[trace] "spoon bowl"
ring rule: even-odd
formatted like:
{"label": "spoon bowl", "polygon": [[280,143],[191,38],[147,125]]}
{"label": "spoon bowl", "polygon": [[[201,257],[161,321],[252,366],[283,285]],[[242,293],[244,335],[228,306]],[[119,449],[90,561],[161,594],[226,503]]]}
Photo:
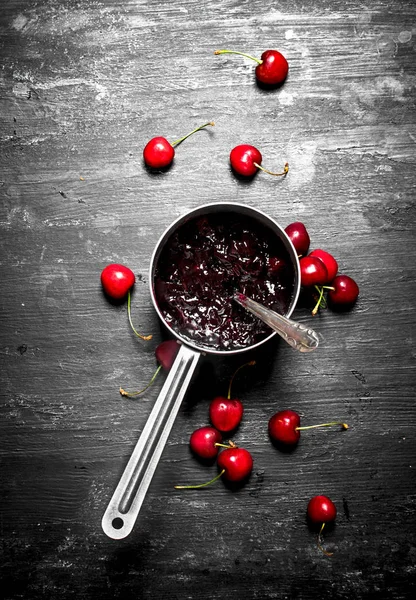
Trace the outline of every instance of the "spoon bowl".
{"label": "spoon bowl", "polygon": [[241,293],[234,294],[234,300],[243,307],[268,325],[276,332],[293,348],[301,352],[310,352],[316,349],[319,344],[319,337],[315,331],[276,312],[271,309],[260,304]]}

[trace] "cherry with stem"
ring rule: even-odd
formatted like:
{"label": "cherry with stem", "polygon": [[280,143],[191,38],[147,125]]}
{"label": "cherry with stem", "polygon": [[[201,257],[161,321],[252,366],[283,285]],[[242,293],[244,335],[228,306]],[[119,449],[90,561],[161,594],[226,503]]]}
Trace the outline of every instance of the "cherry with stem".
{"label": "cherry with stem", "polygon": [[222,432],[229,432],[235,429],[241,421],[244,410],[241,401],[237,398],[231,398],[231,391],[233,382],[238,372],[243,368],[247,366],[252,366],[257,363],[253,360],[238,367],[232,376],[229,385],[227,397],[221,396],[215,397],[211,402],[209,408],[209,415],[212,425],[218,430]]}
{"label": "cherry with stem", "polygon": [[262,153],[255,147],[248,144],[240,144],[233,148],[230,153],[230,164],[235,173],[244,177],[252,177],[260,170],[270,175],[278,177],[286,176],[289,171],[289,165],[286,161],[282,172],[273,172],[265,168],[261,165],[262,159]]}
{"label": "cherry with stem", "polygon": [[319,550],[329,557],[333,555],[333,553],[326,551],[322,546],[321,539],[324,528],[326,524],[334,521],[337,514],[337,510],[335,505],[329,497],[322,495],[317,495],[310,499],[307,508],[307,516],[311,523],[321,525],[317,539],[317,546]]}
{"label": "cherry with stem", "polygon": [[173,161],[175,154],[175,147],[189,137],[207,126],[214,126],[215,124],[212,120],[196,128],[187,134],[171,143],[166,138],[159,136],[152,138],[146,145],[143,151],[143,158],[146,165],[153,169],[163,169],[168,167]]}
{"label": "cherry with stem", "polygon": [[340,421],[334,421],[320,424],[305,426],[300,426],[300,416],[297,412],[287,409],[275,413],[270,419],[268,425],[268,429],[270,437],[274,442],[285,445],[293,446],[298,443],[300,436],[300,432],[306,430],[324,427],[339,426],[344,430],[348,430],[348,424]]}
{"label": "cherry with stem", "polygon": [[257,63],[255,74],[256,78],[259,82],[268,86],[276,86],[282,84],[287,77],[289,69],[288,63],[285,57],[278,50],[267,50],[263,52],[260,59],[243,52],[232,50],[222,49],[224,50],[215,50],[214,55],[231,54],[239,55],[254,61]]}
{"label": "cherry with stem", "polygon": [[186,485],[176,485],[174,489],[200,489],[208,486],[220,479],[222,477],[231,482],[240,482],[246,479],[251,473],[253,466],[253,460],[251,454],[245,448],[240,448],[230,441],[229,445],[217,444],[225,448],[218,456],[217,462],[220,472],[212,479],[202,484]]}
{"label": "cherry with stem", "polygon": [[152,385],[161,369],[169,371],[172,366],[177,354],[179,350],[179,343],[175,340],[167,340],[162,342],[156,347],[155,354],[157,361],[159,364],[155,372],[147,385],[143,389],[133,392],[129,392],[120,387],[119,391],[122,396],[131,398],[142,394]]}
{"label": "cherry with stem", "polygon": [[101,281],[104,292],[108,297],[117,302],[123,301],[127,294],[127,312],[130,325],[135,335],[142,339],[147,341],[152,339],[152,335],[142,335],[136,330],[132,322],[131,313],[131,290],[135,283],[135,275],[131,269],[121,264],[115,263],[111,263],[104,268],[101,273]]}

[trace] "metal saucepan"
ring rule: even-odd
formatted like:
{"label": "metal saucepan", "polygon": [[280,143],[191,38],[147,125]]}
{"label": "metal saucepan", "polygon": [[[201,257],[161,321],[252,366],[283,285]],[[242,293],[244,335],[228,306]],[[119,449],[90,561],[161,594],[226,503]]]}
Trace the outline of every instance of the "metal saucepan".
{"label": "metal saucepan", "polygon": [[258,342],[244,348],[222,350],[210,349],[189,339],[184,337],[167,324],[157,302],[154,283],[156,269],[160,255],[168,239],[184,224],[191,219],[213,213],[234,213],[253,220],[267,228],[280,239],[291,260],[294,271],[294,284],[289,306],[285,316],[289,317],[294,309],[300,292],[300,274],[298,257],[293,246],[285,232],[275,221],[261,211],[242,204],[232,203],[214,203],[201,206],[174,221],[161,237],[156,246],[151,259],[149,280],[151,297],[156,311],[160,318],[171,334],[181,342],[179,351],[141,434],[102,519],[103,530],[110,538],[121,539],[129,535],[134,525],[179,409],[199,360],[202,354],[226,356],[236,355],[252,350],[270,340],[276,333],[272,331]]}

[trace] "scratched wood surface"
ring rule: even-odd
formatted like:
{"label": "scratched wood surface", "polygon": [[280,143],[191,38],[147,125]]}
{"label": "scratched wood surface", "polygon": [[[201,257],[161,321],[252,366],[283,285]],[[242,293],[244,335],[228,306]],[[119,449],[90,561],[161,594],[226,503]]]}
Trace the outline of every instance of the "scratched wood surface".
{"label": "scratched wood surface", "polygon": [[[4,599],[222,599],[409,598],[415,590],[415,241],[415,66],[416,8],[413,0],[369,2],[325,0],[175,1],[2,0],[0,11],[0,212],[1,280],[1,583]],[[318,330],[322,340],[316,353],[302,356],[276,340],[257,356],[257,365],[241,373],[234,386],[245,407],[244,419],[233,439],[252,452],[255,463],[251,479],[237,492],[220,483],[204,490],[184,492],[173,489],[176,483],[207,481],[217,470],[193,460],[188,447],[189,433],[208,422],[208,404],[214,395],[225,392],[236,361],[203,360],[187,393],[132,535],[118,542],[107,538],[101,528],[101,518],[164,380],[163,374],[140,400],[122,400],[117,388],[145,385],[155,370],[154,348],[163,337],[148,292],[148,266],[155,242],[170,222],[190,209],[211,201],[241,202],[262,209],[284,226],[298,219],[307,225],[314,247],[325,248],[339,259],[340,270],[354,277],[362,290],[356,307],[346,314],[323,310],[315,317],[300,302],[294,317]],[[295,452],[282,454],[268,441],[267,420],[283,407],[300,411],[304,424],[339,419],[349,422],[349,431],[324,430],[304,433]],[[154,335],[152,342],[140,342],[129,329],[125,304],[114,306],[101,293],[99,274],[108,262],[123,262],[138,276],[131,305],[136,328]],[[214,56],[213,51],[226,46],[258,56],[267,48],[278,48],[288,59],[291,73],[282,88],[271,91],[256,86],[253,61],[235,56]],[[193,136],[178,147],[173,167],[165,173],[149,173],[142,164],[141,151],[149,138],[162,134],[172,141],[212,118],[216,125]],[[288,160],[290,173],[282,180],[260,174],[248,184],[235,178],[228,164],[229,150],[238,143],[250,143],[262,150],[264,166],[276,171]],[[319,492],[330,496],[339,508],[336,526],[325,535],[325,546],[335,554],[329,559],[319,551],[304,515],[309,498]]]}

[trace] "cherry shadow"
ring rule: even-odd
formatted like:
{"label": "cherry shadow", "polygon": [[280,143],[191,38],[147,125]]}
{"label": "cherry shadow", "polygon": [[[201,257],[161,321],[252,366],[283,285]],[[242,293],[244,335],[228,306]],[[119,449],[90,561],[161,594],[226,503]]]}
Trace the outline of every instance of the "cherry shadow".
{"label": "cherry shadow", "polygon": [[246,176],[242,175],[236,171],[235,170],[231,165],[230,167],[230,171],[237,180],[241,183],[246,185],[250,185],[254,180],[258,174],[258,171],[256,172],[251,176]]}
{"label": "cherry shadow", "polygon": [[174,161],[173,161],[168,165],[166,167],[158,168],[153,168],[146,164],[143,159],[143,164],[146,171],[149,175],[154,176],[161,176],[167,173],[171,170]]}
{"label": "cherry shadow", "polygon": [[356,304],[356,301],[346,304],[339,305],[333,304],[328,298],[328,307],[331,311],[339,314],[344,313],[348,313],[352,311]]}
{"label": "cherry shadow", "polygon": [[[312,521],[311,520],[306,514],[305,517],[305,521],[308,527],[309,531],[314,533],[317,534],[321,531],[322,523],[316,523]],[[336,522],[335,521],[331,521],[326,523],[322,534],[322,540],[325,544],[325,535],[326,533],[330,533],[334,530],[336,526]]]}
{"label": "cherry shadow", "polygon": [[256,84],[258,89],[265,92],[271,92],[276,91],[282,88],[288,80],[289,76],[282,82],[277,84],[266,84],[256,79]]}
{"label": "cherry shadow", "polygon": [[120,299],[115,299],[110,296],[103,290],[102,291],[103,295],[108,303],[113,306],[118,307],[122,307],[125,303],[127,306],[127,295],[124,297]]}
{"label": "cherry shadow", "polygon": [[292,444],[287,444],[277,441],[273,439],[269,436],[270,441],[272,445],[275,449],[281,453],[289,455],[290,454],[294,454],[298,446],[298,443]]}
{"label": "cherry shadow", "polygon": [[250,474],[250,475],[243,479],[243,480],[236,482],[226,480],[223,475],[221,478],[223,480],[223,484],[225,488],[229,490],[231,492],[237,492],[246,486],[249,482],[251,478],[252,474]]}

